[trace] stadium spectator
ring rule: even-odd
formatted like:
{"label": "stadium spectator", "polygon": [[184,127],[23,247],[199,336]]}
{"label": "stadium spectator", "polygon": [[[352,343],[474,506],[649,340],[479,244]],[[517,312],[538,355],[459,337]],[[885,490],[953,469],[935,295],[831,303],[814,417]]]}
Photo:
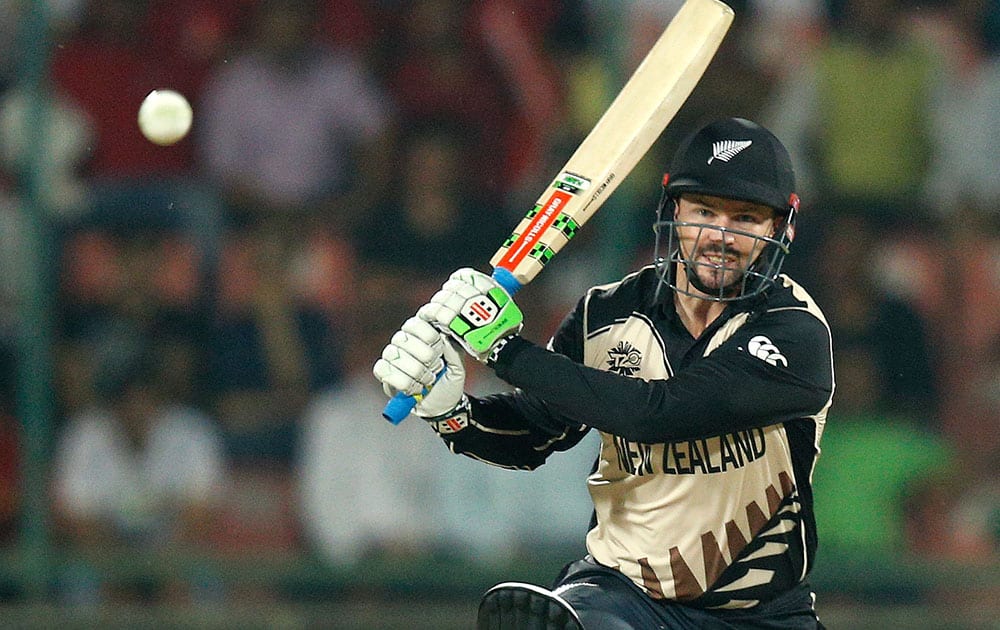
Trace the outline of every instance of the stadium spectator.
{"label": "stadium spectator", "polygon": [[[838,361],[838,411],[830,414],[823,438],[823,466],[817,467],[814,477],[814,492],[821,543],[816,560],[826,566],[879,565],[894,567],[903,558],[912,558],[923,549],[936,532],[922,529],[917,540],[907,535],[907,519],[912,510],[907,506],[923,486],[939,484],[943,476],[955,466],[954,451],[946,441],[911,419],[879,412],[877,406],[866,404],[865,397],[873,394],[864,379],[876,376],[875,358],[863,347],[842,348]],[[893,582],[875,585],[858,579],[848,590],[879,598],[915,595],[907,585],[906,592],[895,592],[901,587]]]}
{"label": "stadium spectator", "polygon": [[804,198],[812,199],[817,212],[833,213],[842,207],[866,207],[871,217],[889,228],[921,217],[920,193],[930,158],[930,109],[939,78],[939,59],[905,28],[908,15],[901,0],[843,0],[832,14],[830,34],[813,49],[805,51],[807,62],[788,75],[771,100],[764,117],[778,136],[785,139],[800,171]]}
{"label": "stadium spectator", "polygon": [[349,238],[361,218],[366,217],[386,182],[393,109],[364,60],[344,47],[336,47],[316,29],[325,5],[318,1],[262,0],[251,5],[244,39],[231,56],[216,65],[205,87],[197,155],[223,199],[226,221],[218,273],[214,277],[208,366],[212,375],[211,407],[225,429],[228,451],[242,463],[268,462],[287,472],[294,449],[297,419],[313,392],[339,381],[341,342],[335,317],[353,301],[354,247]]}
{"label": "stadium spectator", "polygon": [[[301,435],[296,457],[297,505],[305,540],[328,564],[344,568],[372,555],[427,553],[439,539],[441,525],[434,493],[438,480],[431,464],[440,447],[413,422],[396,427],[378,418],[385,399],[380,388],[373,384],[367,365],[371,352],[378,352],[379,336],[390,333],[412,305],[395,303],[403,293],[391,284],[393,276],[376,273],[366,275],[365,303],[354,315],[363,319],[350,325],[344,365],[348,368],[343,381],[317,392],[302,412]],[[400,436],[405,436],[401,444],[386,448]]]}
{"label": "stadium spectator", "polygon": [[924,183],[928,205],[939,216],[950,217],[962,207],[974,207],[996,215],[1000,201],[1000,139],[1000,109],[996,105],[1000,100],[1000,50],[993,39],[996,35],[996,24],[990,32],[989,16],[1000,17],[1000,6],[987,0],[961,0],[954,2],[942,2],[916,14],[916,31],[939,55],[943,65],[942,80],[930,110],[930,135],[933,151],[928,174]]}
{"label": "stadium spectator", "polygon": [[[568,548],[577,542],[592,508],[581,477],[589,470],[600,441],[594,436],[574,452],[561,454],[535,473],[492,469],[461,458],[440,458],[447,451],[414,418],[395,426],[379,418],[386,397],[372,378],[368,363],[416,305],[403,301],[415,297],[408,279],[391,273],[367,275],[363,292],[369,299],[356,311],[345,364],[350,371],[343,381],[313,398],[304,413],[297,468],[299,513],[306,541],[330,565],[344,568],[372,558],[458,553],[478,563],[509,562],[544,547]],[[480,366],[470,365],[468,385],[475,391],[494,391],[503,384]],[[543,511],[552,512],[544,520],[536,516]]]}
{"label": "stadium spectator", "polygon": [[810,55],[809,51],[821,42],[827,34],[829,14],[837,0],[747,0],[743,11],[737,10],[740,15],[751,15],[746,44],[746,52],[754,61],[759,71],[771,82],[784,80],[790,72],[795,72]]}
{"label": "stadium spectator", "polygon": [[520,1],[464,2],[456,0],[418,0],[407,4],[399,22],[401,37],[391,43],[384,62],[386,83],[399,109],[398,117],[401,128],[420,121],[447,119],[476,135],[473,143],[480,149],[465,166],[466,177],[484,191],[500,199],[534,177],[556,129],[562,106],[558,75],[543,47],[555,39],[547,28],[561,24],[556,18],[563,3]]}
{"label": "stadium spectator", "polygon": [[[906,294],[898,294],[884,282],[887,251],[875,246],[878,232],[873,226],[874,221],[866,215],[866,207],[826,218],[823,226],[822,255],[810,261],[818,277],[813,291],[827,306],[825,310],[834,340],[834,348],[854,349],[863,353],[865,361],[871,361],[871,374],[859,380],[869,391],[862,406],[872,412],[906,417],[933,431],[940,431],[941,377],[940,349],[929,335],[930,321],[925,313],[917,309]],[[838,363],[850,364],[850,360],[842,359]],[[849,398],[842,408],[852,404]]]}
{"label": "stadium spectator", "polygon": [[[305,282],[312,273],[341,272],[328,281],[335,291],[346,291],[345,285],[357,272],[351,265],[352,253],[334,249],[343,245],[337,240],[319,243],[305,236],[296,250],[283,235],[260,228],[247,233],[241,241],[225,249],[218,272],[219,283],[209,316],[206,342],[209,404],[223,429],[228,452],[238,467],[271,467],[278,471],[287,471],[293,458],[300,415],[312,394],[341,380],[343,334],[336,312],[345,307],[335,293],[333,304],[316,302],[319,297]],[[336,267],[315,263],[329,259],[330,248]],[[343,301],[353,299],[348,292]]]}
{"label": "stadium spectator", "polygon": [[[0,189],[9,189],[12,194],[21,195],[27,192],[29,184],[33,184],[33,199],[41,216],[57,225],[75,221],[88,209],[91,201],[89,191],[83,177],[83,170],[93,137],[92,127],[85,113],[70,99],[53,91],[50,85],[43,82],[36,97],[30,94],[25,85],[17,84],[0,94]],[[27,168],[32,168],[34,183],[26,179]]]}
{"label": "stadium spectator", "polygon": [[[124,549],[152,551],[203,549],[213,535],[225,487],[225,466],[220,439],[213,421],[198,410],[172,400],[158,384],[164,376],[159,370],[157,345],[143,347],[143,340],[132,339],[133,344],[118,346],[100,362],[97,381],[99,404],[73,414],[59,433],[53,469],[54,513],[61,540],[75,551]],[[117,597],[140,601],[160,598],[181,586],[142,579],[119,591],[96,568],[78,564],[61,577],[62,596],[77,602],[113,601]],[[213,592],[194,592],[213,585],[209,575],[200,575],[182,587],[194,598]]]}
{"label": "stadium spectator", "polygon": [[414,283],[430,283],[461,262],[474,265],[485,264],[512,228],[503,215],[501,206],[474,182],[470,182],[464,167],[479,150],[460,126],[444,121],[426,121],[410,127],[401,137],[397,145],[396,172],[383,201],[371,215],[363,230],[359,230],[355,238],[362,263],[372,272],[387,272],[400,277],[410,277]]}
{"label": "stadium spectator", "polygon": [[347,52],[320,42],[315,29],[321,5],[315,0],[261,0],[254,5],[244,46],[215,68],[205,87],[200,123],[199,159],[222,194],[229,224],[266,223],[293,239],[305,231],[307,222],[319,220],[346,232],[367,211],[385,178],[391,107],[367,68]]}

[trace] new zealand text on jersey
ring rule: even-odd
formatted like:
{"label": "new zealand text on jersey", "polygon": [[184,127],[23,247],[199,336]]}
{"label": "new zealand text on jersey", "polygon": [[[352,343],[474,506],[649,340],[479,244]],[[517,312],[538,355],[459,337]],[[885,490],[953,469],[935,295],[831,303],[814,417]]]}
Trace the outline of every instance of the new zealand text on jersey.
{"label": "new zealand text on jersey", "polygon": [[666,444],[646,444],[628,441],[618,437],[614,438],[620,468],[630,474],[641,476],[654,473],[683,475],[720,473],[728,470],[742,467],[764,455],[766,448],[765,434],[760,427],[704,439],[683,441]]}

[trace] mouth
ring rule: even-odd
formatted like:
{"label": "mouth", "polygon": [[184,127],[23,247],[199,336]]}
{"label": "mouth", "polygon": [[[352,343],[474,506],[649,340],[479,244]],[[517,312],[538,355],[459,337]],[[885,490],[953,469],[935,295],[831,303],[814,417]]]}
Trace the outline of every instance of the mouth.
{"label": "mouth", "polygon": [[726,256],[718,253],[704,252],[699,257],[699,259],[706,262],[711,267],[719,269],[733,268],[737,262],[737,258],[733,256]]}

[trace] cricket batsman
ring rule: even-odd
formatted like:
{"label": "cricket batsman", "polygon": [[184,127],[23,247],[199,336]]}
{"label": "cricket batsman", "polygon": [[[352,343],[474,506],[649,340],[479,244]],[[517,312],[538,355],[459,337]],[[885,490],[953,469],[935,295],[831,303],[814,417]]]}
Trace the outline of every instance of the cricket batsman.
{"label": "cricket batsman", "polygon": [[[821,628],[808,580],[817,546],[811,479],[835,386],[829,325],[808,292],[780,270],[794,238],[799,201],[788,151],[771,132],[748,120],[731,118],[714,121],[685,138],[671,162],[656,215],[654,261],[618,281],[587,290],[544,348],[519,336],[523,317],[513,299],[495,301],[497,281],[473,269],[460,269],[392,338],[372,370],[388,394],[423,395],[413,411],[437,432],[451,451],[500,467],[528,470],[541,466],[552,453],[572,448],[590,431],[598,431],[603,441],[587,483],[594,505],[584,556],[569,563],[549,587],[507,582],[488,590],[479,606],[479,629],[527,628],[644,629]],[[464,354],[491,367],[514,391],[478,398],[464,393]]]}

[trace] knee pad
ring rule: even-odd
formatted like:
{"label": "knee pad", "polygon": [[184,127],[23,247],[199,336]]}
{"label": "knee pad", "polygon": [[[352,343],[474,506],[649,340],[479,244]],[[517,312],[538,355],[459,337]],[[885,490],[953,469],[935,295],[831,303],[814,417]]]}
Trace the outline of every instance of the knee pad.
{"label": "knee pad", "polygon": [[548,589],[526,583],[512,582],[505,582],[490,588],[484,595],[480,603],[477,618],[477,630],[584,630],[577,614],[569,603]]}

